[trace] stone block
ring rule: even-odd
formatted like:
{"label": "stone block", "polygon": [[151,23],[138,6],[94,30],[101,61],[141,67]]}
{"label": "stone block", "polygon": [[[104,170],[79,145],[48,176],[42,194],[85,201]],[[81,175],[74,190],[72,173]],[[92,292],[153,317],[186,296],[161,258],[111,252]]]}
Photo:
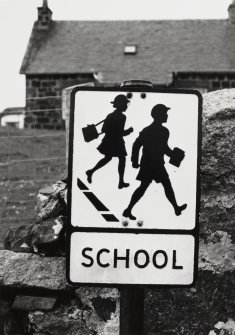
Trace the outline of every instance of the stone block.
{"label": "stone block", "polygon": [[77,295],[83,304],[89,308],[89,312],[84,313],[84,317],[86,320],[87,325],[91,328],[95,329],[98,334],[106,335],[119,334],[119,291],[114,288],[85,287],[81,287],[75,290]]}
{"label": "stone block", "polygon": [[4,332],[4,328],[5,324],[9,319],[11,315],[11,306],[12,302],[10,301],[5,300],[0,298],[0,335],[5,335]]}
{"label": "stone block", "polygon": [[224,90],[220,90],[204,94],[203,97],[203,114],[207,116],[214,114],[223,110],[230,109],[235,109],[235,101],[233,98],[235,94],[235,89],[222,89]]}
{"label": "stone block", "polygon": [[3,335],[24,335],[25,333],[23,324],[19,317],[15,315],[11,315],[5,322],[4,327],[4,331]]}
{"label": "stone block", "polygon": [[58,217],[58,216],[63,214],[66,212],[64,203],[62,203],[62,200],[52,194],[50,195],[41,194],[39,193],[37,197],[37,204],[36,209],[38,213],[38,215],[41,219],[48,218]]}
{"label": "stone block", "polygon": [[48,123],[49,122],[49,118],[47,117],[37,117],[37,120],[36,121],[40,123]]}
{"label": "stone block", "polygon": [[9,229],[6,236],[4,240],[4,247],[9,250],[12,250],[16,252],[25,252],[32,253],[33,251],[33,247],[31,242],[32,238],[31,233],[32,228],[32,224],[28,225],[22,225],[18,227],[12,228]]}
{"label": "stone block", "polygon": [[17,295],[14,300],[12,307],[12,309],[21,310],[25,310],[30,311],[37,310],[48,311],[53,309],[55,305],[57,298],[55,297],[51,297],[33,296]]}
{"label": "stone block", "polygon": [[3,299],[0,298],[0,320],[5,316],[6,316],[10,314],[11,306],[12,302],[7,300]]}
{"label": "stone block", "polygon": [[[45,313],[37,311],[29,313],[29,319],[31,327],[39,332],[46,333],[52,335],[68,334],[75,335],[79,334],[100,335],[119,335],[119,299],[110,297],[118,296],[117,291],[118,290],[106,289],[103,292],[107,298],[102,297],[100,301],[106,300],[113,303],[110,313],[106,315],[108,320],[104,320],[103,315],[98,315],[95,309],[90,307],[86,304],[82,305],[76,299],[70,300],[65,304],[60,304],[52,311]],[[92,296],[95,300],[100,298],[96,295],[101,291],[94,288],[89,290],[80,291],[79,297],[83,297],[83,292],[86,296],[86,299],[92,300]],[[100,307],[101,309],[108,306],[105,303],[105,307]],[[110,291],[111,296],[108,296]]]}
{"label": "stone block", "polygon": [[16,253],[12,251],[0,250],[0,287],[17,288],[32,288],[45,289],[55,291],[64,291],[69,289],[65,279],[65,258],[61,257],[44,257],[34,254],[20,253]]}
{"label": "stone block", "polygon": [[41,84],[40,80],[35,80],[33,81],[32,82],[32,86],[37,88],[38,87],[42,86],[41,85]]}
{"label": "stone block", "polygon": [[40,311],[30,312],[29,315],[29,319],[32,329],[40,333],[54,335],[76,335],[80,334],[85,335],[94,335],[98,333],[96,333],[86,325],[86,321],[83,317],[83,311],[76,307],[66,306],[59,306],[55,311],[45,313]]}
{"label": "stone block", "polygon": [[31,245],[33,246],[34,252],[49,256],[59,256],[64,255],[64,240],[65,220],[63,217],[59,217],[55,219],[48,219],[42,220],[37,223],[33,225],[31,232],[32,234],[32,238]]}
{"label": "stone block", "polygon": [[24,225],[13,228],[10,228],[4,240],[4,247],[8,250],[19,252],[35,253],[50,256],[59,256],[64,255],[64,248],[65,250],[64,242],[65,218],[61,216],[53,219],[49,218],[38,221],[32,224]]}
{"label": "stone block", "polygon": [[43,129],[50,130],[51,130],[55,129],[55,125],[53,124],[43,124]]}

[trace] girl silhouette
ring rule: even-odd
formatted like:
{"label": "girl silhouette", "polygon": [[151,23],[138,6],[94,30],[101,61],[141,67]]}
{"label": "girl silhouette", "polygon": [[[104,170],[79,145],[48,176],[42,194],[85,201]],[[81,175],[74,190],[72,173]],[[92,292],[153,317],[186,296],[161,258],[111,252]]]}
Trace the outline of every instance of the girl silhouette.
{"label": "girl silhouette", "polygon": [[129,135],[133,130],[132,126],[126,130],[125,129],[126,116],[123,114],[127,109],[129,101],[125,95],[120,94],[111,102],[115,110],[107,116],[104,122],[102,127],[102,131],[105,135],[97,149],[104,157],[91,169],[86,171],[87,177],[88,182],[91,183],[94,172],[101,168],[111,161],[113,157],[118,157],[119,161],[118,168],[119,177],[119,181],[118,188],[121,189],[130,185],[124,182],[124,175],[126,163],[126,158],[127,154],[123,137]]}

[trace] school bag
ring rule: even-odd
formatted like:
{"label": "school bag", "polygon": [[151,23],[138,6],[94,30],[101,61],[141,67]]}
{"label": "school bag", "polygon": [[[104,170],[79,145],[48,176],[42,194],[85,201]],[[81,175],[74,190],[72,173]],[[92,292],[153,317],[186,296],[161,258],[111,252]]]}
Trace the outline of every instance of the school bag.
{"label": "school bag", "polygon": [[105,121],[105,119],[101,121],[96,124],[87,125],[86,127],[82,128],[83,136],[85,141],[88,142],[89,142],[99,137],[100,134],[102,134],[102,133],[98,133],[97,128],[96,130],[96,126],[97,126]]}

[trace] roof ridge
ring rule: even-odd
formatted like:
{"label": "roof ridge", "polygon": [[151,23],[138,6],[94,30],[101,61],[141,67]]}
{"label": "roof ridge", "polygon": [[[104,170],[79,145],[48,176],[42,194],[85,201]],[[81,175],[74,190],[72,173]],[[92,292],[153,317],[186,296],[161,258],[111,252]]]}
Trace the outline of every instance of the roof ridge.
{"label": "roof ridge", "polygon": [[79,22],[86,23],[114,23],[121,22],[119,23],[126,22],[132,22],[130,23],[137,22],[149,22],[153,23],[158,22],[201,22],[213,22],[211,21],[222,22],[220,21],[227,22],[228,20],[228,18],[224,19],[159,19],[149,19],[151,20],[145,19],[134,19],[118,20],[119,19],[111,20],[86,20],[88,19],[80,20],[53,20],[53,22],[58,23],[56,22],[69,23],[81,23]]}

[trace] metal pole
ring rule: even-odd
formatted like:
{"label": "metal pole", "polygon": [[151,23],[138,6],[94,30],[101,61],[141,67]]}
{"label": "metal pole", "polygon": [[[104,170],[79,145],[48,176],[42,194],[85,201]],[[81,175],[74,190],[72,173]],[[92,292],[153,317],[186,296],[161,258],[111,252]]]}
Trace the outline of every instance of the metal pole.
{"label": "metal pole", "polygon": [[[120,335],[143,335],[144,327],[144,288],[128,287],[126,288],[121,288],[120,293]],[[130,89],[138,87],[139,88],[143,88],[143,92],[145,87],[153,87],[152,83],[148,81],[138,80],[129,80],[131,81],[126,81],[121,84],[121,87],[126,87]]]}
{"label": "metal pole", "polygon": [[143,335],[144,317],[144,288],[127,287],[129,288],[122,288],[120,291],[120,335]]}

